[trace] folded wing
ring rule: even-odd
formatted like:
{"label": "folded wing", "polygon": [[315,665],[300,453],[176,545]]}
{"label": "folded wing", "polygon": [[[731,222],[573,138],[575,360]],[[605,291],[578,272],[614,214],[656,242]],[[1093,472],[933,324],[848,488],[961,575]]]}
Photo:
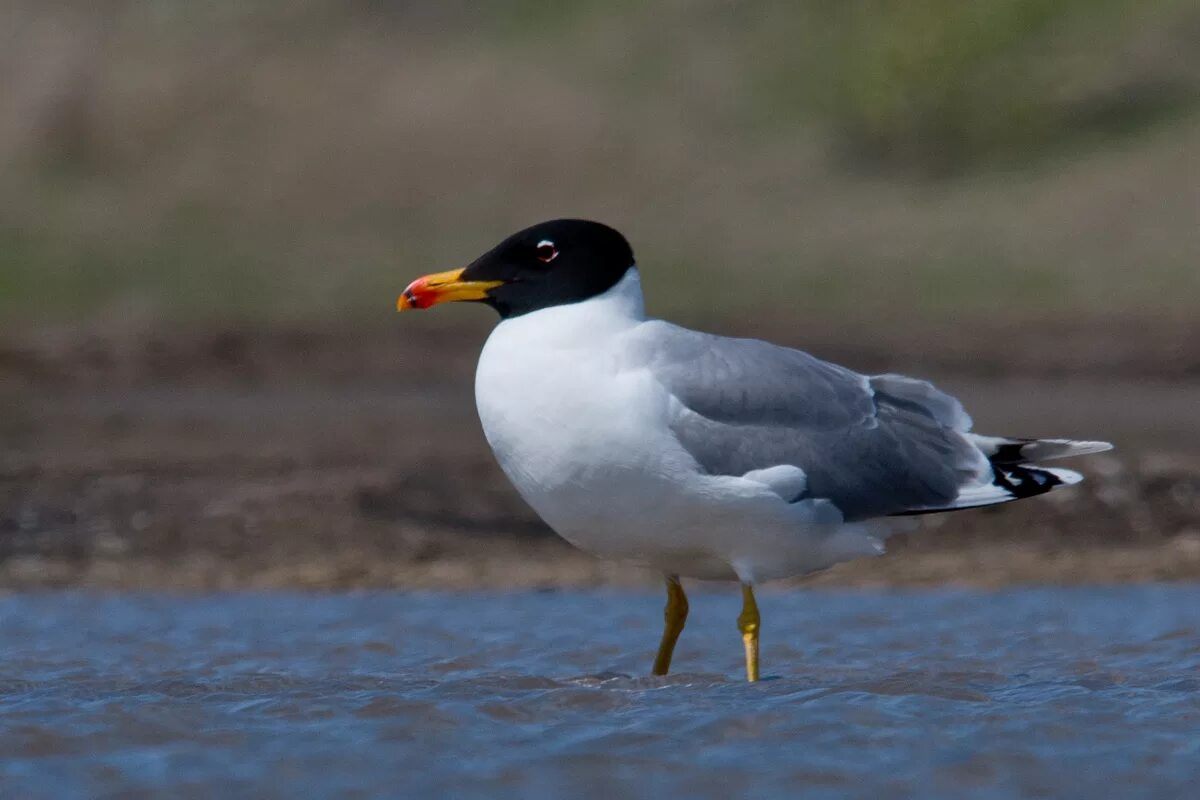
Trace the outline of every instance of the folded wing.
{"label": "folded wing", "polygon": [[788,502],[817,497],[831,501],[848,521],[886,515],[924,513],[1010,501],[1078,481],[1077,473],[1028,466],[1021,455],[1072,453],[1071,442],[1034,444],[1035,440],[1009,440],[970,434],[971,420],[958,401],[926,382],[897,375],[864,376],[799,351],[756,340],[717,337],[654,321],[642,326],[633,348],[638,365],[647,368],[672,397],[670,428],[679,442],[707,474],[741,476],[780,474],[776,467],[788,466],[803,471],[803,479],[780,482],[797,490]]}

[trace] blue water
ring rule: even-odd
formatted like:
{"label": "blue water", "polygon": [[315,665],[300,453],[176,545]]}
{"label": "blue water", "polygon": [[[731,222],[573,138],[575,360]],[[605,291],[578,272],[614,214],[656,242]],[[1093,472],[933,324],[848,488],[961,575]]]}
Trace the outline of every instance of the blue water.
{"label": "blue water", "polygon": [[0,598],[0,797],[314,797],[477,796],[523,798],[600,797],[1192,797],[1200,783],[1200,586],[1155,586],[1130,588],[909,592],[762,592],[764,682],[743,684],[736,591],[692,591],[691,618],[676,655],[676,675],[645,678],[657,640],[663,601],[657,594],[614,591],[448,594],[150,596],[28,595]]}

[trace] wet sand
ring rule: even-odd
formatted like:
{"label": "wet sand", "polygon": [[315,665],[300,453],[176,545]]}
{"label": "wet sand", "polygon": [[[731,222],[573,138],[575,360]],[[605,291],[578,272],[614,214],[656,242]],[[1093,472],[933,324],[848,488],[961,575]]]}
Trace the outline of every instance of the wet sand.
{"label": "wet sand", "polygon": [[[472,326],[374,331],[239,328],[19,331],[0,337],[0,586],[11,589],[76,586],[113,589],[578,587],[657,584],[658,577],[644,570],[598,561],[562,543],[536,519],[508,486],[481,437],[473,407],[471,372],[485,328]],[[1200,572],[1200,337],[1178,320],[1170,325],[1053,331],[1063,345],[1039,358],[1033,343],[1049,333],[1042,327],[1002,337],[983,331],[973,343],[937,330],[907,331],[903,340],[861,338],[851,347],[833,329],[753,330],[869,371],[894,369],[934,379],[965,400],[980,430],[992,433],[1113,439],[1117,452],[1077,461],[1089,479],[1080,487],[1010,506],[926,518],[891,540],[886,557],[849,563],[805,580],[821,585],[1073,583],[1197,579]]]}

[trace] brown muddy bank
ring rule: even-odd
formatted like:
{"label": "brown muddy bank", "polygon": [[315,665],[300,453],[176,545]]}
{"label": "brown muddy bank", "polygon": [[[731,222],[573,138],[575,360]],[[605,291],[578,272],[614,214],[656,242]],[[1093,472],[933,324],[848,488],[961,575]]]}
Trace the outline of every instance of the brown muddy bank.
{"label": "brown muddy bank", "polygon": [[[588,586],[656,582],[652,573],[594,560],[556,539],[516,497],[492,461],[473,413],[471,374],[483,327],[366,330],[227,328],[8,332],[0,344],[0,587],[80,586],[95,588],[436,588]],[[809,580],[826,585],[1065,583],[1200,578],[1200,337],[1193,322],[995,329],[889,331],[854,337],[827,324],[747,331],[797,344],[865,370],[892,369],[932,377],[965,399],[981,431],[1114,439],[1118,452],[1077,462],[1089,481],[1073,490],[1011,506],[929,518],[891,540],[886,557],[841,566]]]}

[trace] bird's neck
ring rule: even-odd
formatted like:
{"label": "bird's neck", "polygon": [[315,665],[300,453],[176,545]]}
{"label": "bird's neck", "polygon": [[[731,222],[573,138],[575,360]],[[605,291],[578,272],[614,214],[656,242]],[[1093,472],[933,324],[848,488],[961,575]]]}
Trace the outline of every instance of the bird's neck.
{"label": "bird's neck", "polygon": [[606,292],[579,305],[593,304],[596,309],[605,315],[622,318],[637,322],[645,321],[644,298],[638,269],[636,265],[632,265],[618,283]]}
{"label": "bird's neck", "polygon": [[624,330],[645,320],[644,303],[639,274],[636,266],[632,266],[617,284],[602,294],[579,302],[550,307],[502,321],[493,334],[493,338],[521,338],[525,330],[536,340],[546,346],[570,346]]}

